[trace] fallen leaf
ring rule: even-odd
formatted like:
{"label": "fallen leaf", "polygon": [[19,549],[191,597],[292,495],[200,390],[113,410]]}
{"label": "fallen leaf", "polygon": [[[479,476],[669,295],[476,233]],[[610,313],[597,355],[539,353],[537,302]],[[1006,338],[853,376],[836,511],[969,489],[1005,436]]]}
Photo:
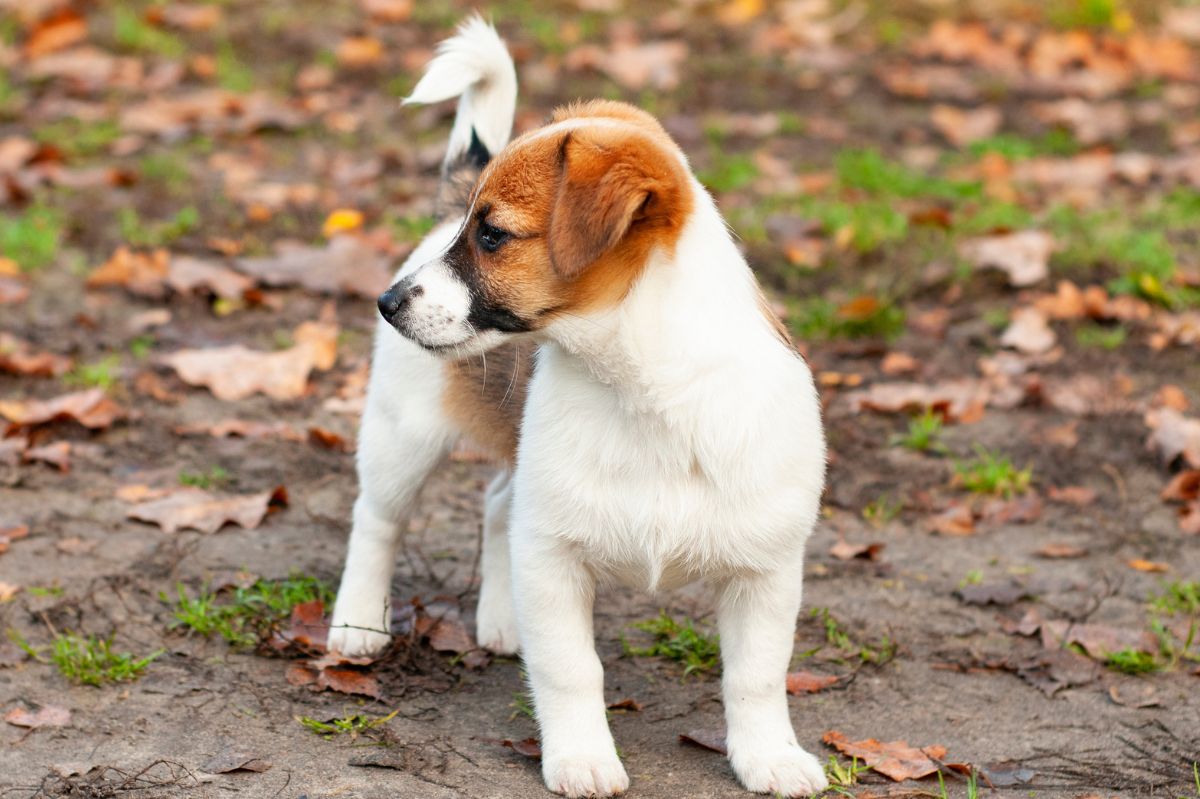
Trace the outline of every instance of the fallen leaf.
{"label": "fallen leaf", "polygon": [[287,422],[276,422],[272,423],[230,418],[221,420],[210,424],[200,424],[179,426],[174,428],[175,433],[182,436],[207,435],[217,438],[236,437],[252,439],[256,438],[275,437],[292,441],[304,441],[304,436]]}
{"label": "fallen leaf", "polygon": [[372,18],[381,22],[390,23],[406,22],[412,14],[413,0],[360,0],[360,4],[365,12]]}
{"label": "fallen leaf", "polygon": [[1097,498],[1097,492],[1093,489],[1083,486],[1067,486],[1061,487],[1050,486],[1047,492],[1048,498],[1054,502],[1073,505],[1077,507],[1085,507],[1094,503]]}
{"label": "fallen leaf", "polygon": [[6,713],[4,718],[7,723],[16,726],[34,729],[45,727],[62,727],[71,724],[71,712],[66,708],[50,705],[43,705],[35,713],[20,707],[14,708]]}
{"label": "fallen leaf", "polygon": [[1160,706],[1162,705],[1156,686],[1150,683],[1134,681],[1125,681],[1109,686],[1108,694],[1114,703],[1123,706],[1137,709]]}
{"label": "fallen leaf", "polygon": [[1009,326],[1002,334],[1000,340],[1001,344],[1027,354],[1038,354],[1047,352],[1057,343],[1057,337],[1043,313],[1033,307],[1024,307],[1014,310]]}
{"label": "fallen leaf", "polygon": [[287,491],[281,486],[271,491],[242,495],[213,494],[197,488],[180,488],[163,497],[142,502],[129,509],[125,515],[129,518],[156,524],[166,533],[173,533],[181,529],[192,529],[207,533],[214,533],[229,522],[247,529],[257,528],[269,512],[287,504]]}
{"label": "fallen leaf", "polygon": [[836,684],[839,680],[838,676],[828,675],[820,675],[807,671],[801,670],[788,673],[786,679],[786,689],[788,693],[795,695],[806,693],[817,693]]}
{"label": "fallen leaf", "polygon": [[67,441],[57,441],[42,446],[29,448],[23,454],[23,459],[27,462],[42,462],[53,466],[61,472],[67,472],[70,468],[70,456],[72,445]]}
{"label": "fallen leaf", "polygon": [[966,241],[960,247],[961,255],[977,268],[996,268],[1005,272],[1011,285],[1015,287],[1026,287],[1037,283],[1048,277],[1048,261],[1056,246],[1054,239],[1050,234],[1033,229],[1006,234],[977,238]]}
{"label": "fallen leaf", "polygon": [[1159,453],[1164,465],[1170,466],[1179,457],[1192,468],[1200,468],[1200,419],[1188,417],[1168,406],[1148,411],[1145,416],[1145,422],[1152,432],[1147,441],[1147,447]]}
{"label": "fallen leaf", "polygon": [[364,220],[363,214],[359,211],[354,209],[337,209],[329,214],[322,226],[322,235],[329,239],[338,234],[357,230],[362,227]]}
{"label": "fallen leaf", "polygon": [[476,648],[475,644],[462,621],[456,617],[440,618],[428,634],[429,644],[435,650],[441,652],[450,652],[461,654]]}
{"label": "fallen leaf", "polygon": [[309,686],[314,684],[317,679],[317,672],[304,664],[298,663],[291,663],[285,674],[285,678],[289,684],[299,687]]}
{"label": "fallen leaf", "polygon": [[62,395],[45,401],[0,401],[0,416],[8,420],[12,429],[34,427],[62,419],[71,419],[90,429],[101,429],[111,426],[115,421],[124,417],[124,411],[113,401],[107,397],[103,389],[98,388]]}
{"label": "fallen leaf", "polygon": [[1127,562],[1129,567],[1141,572],[1158,573],[1167,573],[1170,569],[1169,564],[1142,559],[1132,559]]}
{"label": "fallen leaf", "polygon": [[6,552],[10,544],[14,541],[25,538],[29,535],[30,531],[29,527],[23,524],[13,525],[8,525],[0,524],[0,553]]}
{"label": "fallen leaf", "polygon": [[346,294],[373,299],[390,286],[392,275],[388,257],[356,237],[339,236],[332,239],[326,247],[281,247],[275,256],[236,259],[234,266],[240,271],[271,287],[299,286],[312,291],[331,294]]}
{"label": "fallen leaf", "polygon": [[847,756],[859,758],[869,767],[897,782],[927,776],[938,771],[938,762],[944,757],[946,749],[937,745],[920,749],[913,747],[902,741],[880,742],[874,739],[853,742],[837,731],[829,731],[823,735],[822,741]]}
{"label": "fallen leaf", "polygon": [[707,730],[693,730],[686,733],[680,733],[679,738],[680,742],[696,746],[725,755],[728,755],[725,732],[721,731]]}
{"label": "fallen leaf", "polygon": [[919,365],[917,359],[910,354],[898,351],[890,351],[882,360],[880,364],[881,371],[889,375],[893,375],[910,373],[916,371]]}
{"label": "fallen leaf", "polygon": [[[0,602],[6,602],[12,599],[22,590],[21,586],[3,581],[0,581]],[[5,658],[0,656],[0,667],[5,666]],[[0,644],[0,651],[5,648],[6,644]]]}
{"label": "fallen leaf", "polygon": [[1127,649],[1135,649],[1143,652],[1152,653],[1157,651],[1157,642],[1154,636],[1149,632],[1139,630],[1119,628],[1098,624],[1073,624],[1064,620],[1044,621],[1040,626],[1043,647],[1050,649],[1059,649],[1076,643],[1090,656],[1101,660],[1109,654]]}
{"label": "fallen leaf", "polygon": [[378,39],[371,36],[347,36],[340,41],[335,52],[337,60],[342,66],[350,68],[360,68],[373,66],[383,61],[383,43]]}
{"label": "fallen leaf", "polygon": [[1158,389],[1151,401],[1151,407],[1168,407],[1180,412],[1188,411],[1189,405],[1188,398],[1181,388],[1172,384],[1166,384]]}
{"label": "fallen leaf", "polygon": [[526,738],[528,739],[517,740],[505,739],[500,742],[503,746],[509,748],[525,757],[533,759],[540,759],[541,755],[540,742],[535,738]]}
{"label": "fallen leaf", "polygon": [[62,8],[54,13],[39,20],[26,40],[23,48],[26,58],[36,59],[53,52],[65,49],[86,39],[88,31],[86,20],[77,12],[68,8]]}
{"label": "fallen leaf", "polygon": [[936,104],[931,111],[931,123],[948,142],[958,147],[962,147],[973,142],[990,137],[996,133],[1004,118],[999,108],[988,106],[967,110],[944,104]]}
{"label": "fallen leaf", "polygon": [[688,46],[681,40],[664,40],[645,43],[624,39],[617,42],[607,51],[596,45],[583,45],[568,53],[563,64],[569,69],[595,68],[603,72],[625,89],[635,91],[650,88],[660,91],[670,91],[680,84],[680,68],[688,54]]}
{"label": "fallen leaf", "polygon": [[292,609],[287,627],[278,633],[281,640],[289,644],[293,644],[307,650],[325,651],[330,621],[325,617],[323,602],[318,599],[296,604]]}
{"label": "fallen leaf", "polygon": [[375,676],[366,672],[345,668],[327,667],[319,672],[314,687],[318,690],[331,690],[341,693],[365,696],[379,700],[383,699],[382,690]]}
{"label": "fallen leaf", "polygon": [[874,542],[870,544],[855,545],[840,539],[829,551],[832,556],[840,560],[849,560],[857,558],[873,561],[877,560],[879,554],[885,547],[885,543]]}
{"label": "fallen leaf", "polygon": [[930,526],[933,532],[943,535],[960,537],[972,535],[975,531],[974,515],[971,509],[964,504],[955,504],[930,518]]}
{"label": "fallen leaf", "polygon": [[1188,469],[1178,473],[1163,490],[1160,495],[1163,500],[1185,502],[1200,499],[1200,469]]}
{"label": "fallen leaf", "polygon": [[643,708],[642,703],[632,698],[625,698],[608,704],[606,709],[613,710],[625,710],[635,712],[641,712]]}
{"label": "fallen leaf", "polygon": [[1088,550],[1084,548],[1064,543],[1050,543],[1043,546],[1036,551],[1036,554],[1041,557],[1053,559],[1065,559],[1083,557],[1088,554]]}
{"label": "fallen leaf", "polygon": [[238,345],[205,349],[180,350],[164,357],[163,362],[175,369],[182,380],[190,385],[207,387],[218,399],[229,401],[244,399],[256,393],[261,393],[278,400],[298,399],[307,392],[309,375],[315,369],[329,369],[336,359],[337,325],[323,322],[304,322],[294,332],[295,346],[278,352],[261,352]]}
{"label": "fallen leaf", "polygon": [[852,411],[859,412],[865,409],[885,413],[913,413],[930,409],[942,415],[947,421],[970,422],[981,418],[990,395],[990,388],[982,381],[965,378],[930,384],[903,382],[876,383],[868,388],[847,393],[846,398]]}
{"label": "fallen leaf", "polygon": [[120,246],[108,260],[90,273],[85,281],[88,288],[115,287],[122,287],[137,295],[153,298],[162,298],[166,293],[164,286],[168,273],[170,257],[165,249],[157,249],[147,253],[133,251],[128,247]]}
{"label": "fallen leaf", "polygon": [[78,536],[72,536],[55,542],[55,548],[60,552],[70,555],[80,555],[89,553],[97,547],[100,542],[94,539],[90,540],[84,539]]}
{"label": "fallen leaf", "polygon": [[344,437],[325,428],[317,426],[311,426],[308,430],[308,441],[312,443],[327,449],[339,452],[347,452],[351,450],[352,446]]}
{"label": "fallen leaf", "polygon": [[48,352],[36,350],[31,344],[4,332],[0,332],[0,371],[27,376],[58,377],[72,368],[72,359]]}
{"label": "fallen leaf", "polygon": [[239,771],[264,772],[270,769],[272,764],[268,761],[264,760],[258,755],[249,751],[233,747],[227,747],[201,766],[199,770],[212,774],[221,774]]}
{"label": "fallen leaf", "polygon": [[993,498],[986,501],[981,510],[980,514],[985,521],[996,524],[1030,524],[1041,518],[1044,508],[1042,501],[1036,493],[1030,492],[1011,499]]}

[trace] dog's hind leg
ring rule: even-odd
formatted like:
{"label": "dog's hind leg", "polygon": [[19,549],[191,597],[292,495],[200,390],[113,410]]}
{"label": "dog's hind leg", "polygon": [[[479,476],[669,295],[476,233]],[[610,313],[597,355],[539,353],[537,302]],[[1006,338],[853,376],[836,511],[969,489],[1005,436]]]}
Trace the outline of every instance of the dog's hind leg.
{"label": "dog's hind leg", "polygon": [[[437,392],[412,391],[411,383],[400,402],[394,385],[387,384],[391,377],[376,380],[374,374],[359,436],[357,459],[359,486],[345,566],[329,632],[329,649],[351,657],[375,654],[387,646],[390,639],[390,587],[398,541],[412,504],[431,471],[442,461],[454,437],[454,432],[437,410]],[[376,358],[376,368],[384,368],[386,361]]]}
{"label": "dog's hind leg", "polygon": [[508,529],[511,500],[511,473],[506,470],[496,476],[485,494],[480,586],[476,622],[477,638],[479,645],[499,654],[513,654],[519,649],[512,593],[508,536]]}
{"label": "dog's hind leg", "polygon": [[790,717],[785,689],[787,668],[792,655],[796,618],[801,604],[802,556],[790,560],[772,573],[729,579],[722,588],[718,611],[721,655],[723,664],[722,687],[727,726],[727,743],[730,762],[741,783],[750,791],[793,797],[809,796],[823,791],[828,784],[819,760],[798,745]]}

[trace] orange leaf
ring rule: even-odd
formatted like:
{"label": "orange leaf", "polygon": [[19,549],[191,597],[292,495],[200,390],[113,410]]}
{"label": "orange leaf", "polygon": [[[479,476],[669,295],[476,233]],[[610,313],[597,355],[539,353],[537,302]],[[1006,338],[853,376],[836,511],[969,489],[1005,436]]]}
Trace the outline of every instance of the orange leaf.
{"label": "orange leaf", "polygon": [[1138,571],[1153,573],[1164,573],[1169,571],[1169,565],[1164,563],[1151,561],[1143,559],[1133,559],[1127,562],[1130,567]]}
{"label": "orange leaf", "polygon": [[788,693],[796,695],[804,693],[816,693],[837,683],[839,678],[832,675],[820,675],[807,671],[801,670],[787,674],[786,683],[786,689]]}
{"label": "orange leaf", "polygon": [[880,742],[874,739],[853,742],[837,731],[828,731],[821,740],[847,756],[860,758],[868,767],[898,782],[909,779],[917,779],[937,772],[939,766],[933,761],[943,758],[946,751],[944,747],[934,746],[917,749],[902,741]]}

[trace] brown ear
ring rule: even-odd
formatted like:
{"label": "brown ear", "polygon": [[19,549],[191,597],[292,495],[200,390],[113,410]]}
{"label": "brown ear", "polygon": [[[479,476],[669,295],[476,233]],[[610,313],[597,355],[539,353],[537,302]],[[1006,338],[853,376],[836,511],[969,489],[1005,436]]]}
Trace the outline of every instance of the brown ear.
{"label": "brown ear", "polygon": [[621,241],[636,221],[641,218],[661,187],[661,179],[654,174],[653,161],[663,158],[641,136],[588,131],[567,133],[561,148],[562,173],[549,227],[549,252],[553,268],[563,279],[573,279]]}

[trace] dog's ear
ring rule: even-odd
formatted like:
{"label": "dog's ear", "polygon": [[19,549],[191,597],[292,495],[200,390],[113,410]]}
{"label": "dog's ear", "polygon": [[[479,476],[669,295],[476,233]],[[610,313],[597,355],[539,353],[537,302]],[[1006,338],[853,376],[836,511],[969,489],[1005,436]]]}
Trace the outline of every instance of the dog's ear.
{"label": "dog's ear", "polygon": [[668,161],[674,157],[643,136],[625,131],[594,129],[567,133],[560,147],[560,179],[550,219],[548,246],[552,265],[557,275],[568,280],[574,279],[629,235],[633,227],[650,217],[662,218],[667,210],[667,203],[678,191],[676,171]]}

